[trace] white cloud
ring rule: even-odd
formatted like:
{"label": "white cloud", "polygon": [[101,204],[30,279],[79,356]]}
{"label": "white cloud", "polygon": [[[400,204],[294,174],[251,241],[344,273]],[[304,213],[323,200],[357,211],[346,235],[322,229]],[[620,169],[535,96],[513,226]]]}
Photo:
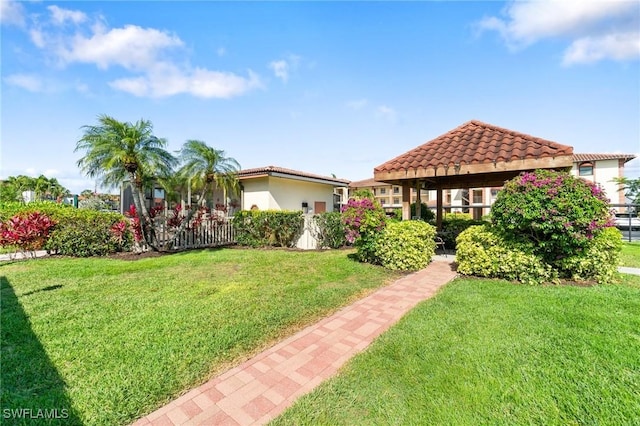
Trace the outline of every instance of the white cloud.
{"label": "white cloud", "polygon": [[603,59],[625,60],[640,57],[640,47],[637,42],[640,38],[640,8],[636,1],[598,0],[545,0],[543,1],[510,1],[503,10],[504,18],[486,17],[477,24],[480,31],[497,31],[510,49],[516,50],[524,48],[543,39],[554,38],[569,39],[571,44],[564,53],[563,64],[599,61]]}
{"label": "white cloud", "polygon": [[392,122],[396,122],[397,116],[397,115],[396,111],[392,108],[385,105],[381,105],[379,106],[378,106],[375,112],[376,117],[383,118],[388,120]]}
{"label": "white cloud", "polygon": [[74,11],[66,9],[63,9],[57,6],[54,5],[46,7],[51,13],[52,22],[57,25],[64,25],[68,21],[69,21],[75,24],[79,24],[84,22],[88,19],[86,14],[80,11]]}
{"label": "white cloud", "polygon": [[118,79],[109,83],[111,87],[141,97],[150,97],[157,98],[183,94],[188,94],[203,98],[229,98],[241,95],[251,90],[262,86],[259,76],[255,73],[249,70],[247,78],[232,73],[215,71],[199,68],[192,71],[185,71],[168,64],[159,69],[140,77]]}
{"label": "white cloud", "polygon": [[273,61],[269,63],[269,68],[273,71],[275,76],[281,80],[286,83],[289,78],[291,73],[296,71],[300,63],[301,58],[296,55],[288,55],[287,58]]}
{"label": "white cloud", "polygon": [[563,65],[569,65],[577,63],[593,63],[604,59],[609,58],[621,61],[632,59],[639,56],[640,52],[640,33],[628,32],[626,33],[610,34],[600,37],[587,37],[581,38],[573,42],[570,47],[566,50],[563,60]]}
{"label": "white cloud", "polygon": [[42,80],[38,77],[33,75],[27,74],[13,74],[4,78],[5,83],[22,88],[31,92],[41,92],[43,89],[43,84]]}
{"label": "white cloud", "polygon": [[58,53],[63,61],[67,63],[75,62],[94,63],[101,69],[105,69],[112,65],[117,65],[130,70],[141,70],[151,68],[158,60],[158,56],[167,48],[184,46],[182,41],[178,37],[159,30],[132,25],[128,25],[122,28],[116,28],[106,31],[103,27],[96,28],[96,32],[89,37],[77,34],[71,39],[68,46],[58,46]]}
{"label": "white cloud", "polygon": [[288,63],[284,60],[279,60],[277,61],[273,61],[269,64],[269,68],[273,70],[275,76],[279,78],[284,82],[287,82],[289,77],[289,67]]}
{"label": "white cloud", "polygon": [[[64,9],[57,6],[48,6],[49,16],[44,19],[34,16],[30,28],[25,28],[32,42],[47,55],[61,68],[78,63],[92,64],[101,70],[117,67],[127,70],[131,74],[108,83],[111,88],[137,96],[157,98],[185,94],[203,98],[229,98],[242,95],[251,90],[262,87],[261,79],[257,74],[249,70],[245,76],[234,73],[191,66],[188,60],[175,56],[187,54],[184,43],[177,35],[164,30],[128,25],[118,28],[110,28],[102,17],[91,18],[81,11]],[[34,91],[42,88],[42,83],[27,76],[17,75],[7,79],[8,83]],[[85,84],[66,86],[82,93],[90,93],[90,88]],[[217,55],[223,55],[227,52],[222,47],[217,50]],[[73,24],[72,28],[65,24]]]}
{"label": "white cloud", "polygon": [[0,0],[0,23],[10,25],[16,25],[21,27],[25,25],[25,13],[24,8],[20,2],[12,0]]}

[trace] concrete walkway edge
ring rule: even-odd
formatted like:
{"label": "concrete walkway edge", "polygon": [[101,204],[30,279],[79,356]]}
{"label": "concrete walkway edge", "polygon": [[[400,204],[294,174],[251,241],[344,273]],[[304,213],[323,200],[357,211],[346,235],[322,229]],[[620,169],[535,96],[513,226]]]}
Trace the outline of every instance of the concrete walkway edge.
{"label": "concrete walkway edge", "polygon": [[312,390],[325,380],[335,375],[347,361],[370,345],[372,341],[393,325],[418,303],[433,296],[440,288],[457,276],[452,264],[452,258],[432,262],[427,268],[399,279],[295,334],[238,366],[229,370],[181,396],[167,405],[135,422],[135,426],[154,425],[262,425],[276,417],[294,403],[296,399]]}

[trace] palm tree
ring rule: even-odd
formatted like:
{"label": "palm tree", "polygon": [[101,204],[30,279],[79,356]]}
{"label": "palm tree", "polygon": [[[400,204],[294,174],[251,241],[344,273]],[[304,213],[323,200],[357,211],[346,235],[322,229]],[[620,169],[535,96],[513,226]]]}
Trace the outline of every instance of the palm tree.
{"label": "palm tree", "polygon": [[198,197],[198,203],[202,202],[209,188],[213,189],[214,185],[222,189],[227,193],[232,193],[237,192],[239,186],[237,176],[240,166],[236,160],[230,157],[226,157],[225,151],[208,146],[205,142],[197,140],[187,140],[180,151],[180,157],[183,164],[178,173],[181,178],[185,181],[191,182],[192,187],[200,188],[200,193]]}
{"label": "palm tree", "polygon": [[153,127],[151,122],[146,120],[140,120],[135,123],[121,122],[105,114],[98,117],[99,124],[94,126],[83,126],[84,135],[77,143],[75,151],[84,151],[85,155],[78,161],[77,165],[88,177],[98,179],[103,186],[112,188],[121,185],[127,179],[130,183],[134,203],[143,232],[143,238],[147,245],[153,249],[158,250],[153,224],[144,199],[144,184],[151,179],[161,178],[170,174],[177,161],[165,148],[167,141],[153,135]]}

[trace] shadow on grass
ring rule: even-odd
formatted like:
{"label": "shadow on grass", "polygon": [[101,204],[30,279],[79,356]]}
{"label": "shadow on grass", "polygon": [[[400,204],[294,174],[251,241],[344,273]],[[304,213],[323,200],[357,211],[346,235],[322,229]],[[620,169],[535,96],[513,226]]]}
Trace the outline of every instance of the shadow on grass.
{"label": "shadow on grass", "polygon": [[[66,386],[31,327],[30,322],[6,277],[0,277],[0,307],[1,337],[0,345],[2,357],[0,396],[0,424],[54,424],[77,425],[82,424],[76,413],[72,409],[70,399],[65,391]],[[54,290],[49,288],[41,290]]]}

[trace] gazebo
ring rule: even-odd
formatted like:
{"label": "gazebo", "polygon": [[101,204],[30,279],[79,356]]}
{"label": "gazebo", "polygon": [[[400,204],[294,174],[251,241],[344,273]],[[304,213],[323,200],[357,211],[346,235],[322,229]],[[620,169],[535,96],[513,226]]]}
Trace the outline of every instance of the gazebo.
{"label": "gazebo", "polygon": [[503,186],[505,182],[523,172],[538,169],[549,169],[562,170],[571,168],[573,159],[573,147],[496,126],[475,120],[471,120],[444,134],[374,168],[374,180],[402,186],[402,215],[405,220],[410,218],[410,188],[416,188],[418,217],[420,206],[420,189],[436,190],[437,228],[441,229],[443,204],[442,189],[453,189]]}

